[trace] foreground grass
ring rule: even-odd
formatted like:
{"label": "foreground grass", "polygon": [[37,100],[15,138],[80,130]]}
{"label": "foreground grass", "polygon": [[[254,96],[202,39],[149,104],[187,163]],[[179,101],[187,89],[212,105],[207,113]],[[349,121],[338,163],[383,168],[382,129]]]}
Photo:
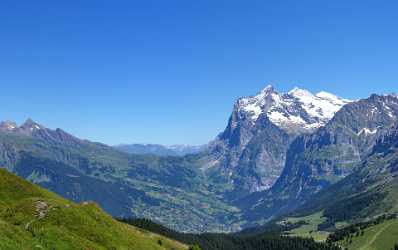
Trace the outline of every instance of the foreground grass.
{"label": "foreground grass", "polygon": [[142,230],[116,221],[104,212],[94,203],[76,204],[63,199],[52,193],[23,180],[18,177],[0,169],[0,249],[100,249],[146,249],[150,250],[165,249],[188,249],[185,245],[165,237]]}

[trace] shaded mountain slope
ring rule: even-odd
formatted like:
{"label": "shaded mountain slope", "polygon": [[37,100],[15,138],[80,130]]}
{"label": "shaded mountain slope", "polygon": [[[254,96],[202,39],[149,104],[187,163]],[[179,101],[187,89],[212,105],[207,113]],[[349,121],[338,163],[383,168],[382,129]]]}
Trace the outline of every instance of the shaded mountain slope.
{"label": "shaded mountain slope", "polygon": [[356,171],[346,178],[332,186],[318,193],[299,209],[296,213],[309,213],[322,210],[327,220],[322,227],[325,228],[333,228],[337,222],[348,222],[353,223],[365,220],[384,213],[398,213],[398,196],[397,192],[398,188],[398,125],[389,130],[386,134],[380,136],[370,154],[357,169]]}

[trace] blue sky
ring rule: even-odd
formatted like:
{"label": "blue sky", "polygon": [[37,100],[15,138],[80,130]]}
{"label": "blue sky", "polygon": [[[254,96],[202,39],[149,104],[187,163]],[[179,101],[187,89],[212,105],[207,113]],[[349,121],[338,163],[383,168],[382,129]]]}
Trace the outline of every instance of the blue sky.
{"label": "blue sky", "polygon": [[3,0],[0,4],[0,119],[21,122],[29,117],[51,128],[60,127],[80,137],[112,144],[123,143],[202,144],[213,138],[225,127],[234,102],[238,97],[254,94],[270,82],[281,92],[297,86],[314,91],[325,90],[347,98],[365,97],[374,92],[379,93],[398,91],[398,1],[233,1],[210,0],[152,1],[103,1],[99,0],[71,1],[25,1]]}

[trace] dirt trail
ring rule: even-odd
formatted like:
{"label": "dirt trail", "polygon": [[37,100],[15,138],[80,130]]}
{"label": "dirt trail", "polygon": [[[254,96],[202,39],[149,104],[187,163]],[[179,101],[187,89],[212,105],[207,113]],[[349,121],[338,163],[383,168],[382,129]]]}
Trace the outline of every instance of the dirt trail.
{"label": "dirt trail", "polygon": [[29,230],[33,222],[40,220],[46,217],[46,216],[52,207],[47,204],[46,202],[39,200],[34,203],[34,204],[36,212],[36,218],[28,222],[25,226],[25,230]]}

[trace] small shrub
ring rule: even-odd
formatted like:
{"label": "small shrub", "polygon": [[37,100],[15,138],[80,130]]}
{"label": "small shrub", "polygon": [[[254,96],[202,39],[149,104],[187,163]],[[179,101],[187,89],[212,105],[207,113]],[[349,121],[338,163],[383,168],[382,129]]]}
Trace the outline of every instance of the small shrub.
{"label": "small shrub", "polygon": [[156,242],[161,246],[163,245],[163,243],[161,239],[160,239]]}

